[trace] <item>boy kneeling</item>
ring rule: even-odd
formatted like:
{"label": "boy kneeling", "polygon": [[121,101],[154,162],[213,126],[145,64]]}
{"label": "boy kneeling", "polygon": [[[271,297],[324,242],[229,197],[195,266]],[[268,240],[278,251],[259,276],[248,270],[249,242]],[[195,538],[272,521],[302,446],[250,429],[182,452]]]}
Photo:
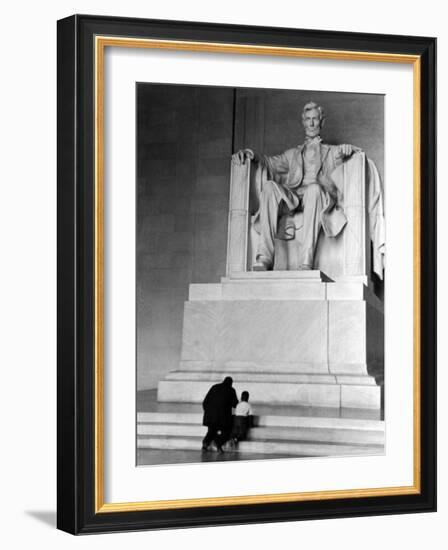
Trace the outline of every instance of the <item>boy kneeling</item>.
{"label": "boy kneeling", "polygon": [[241,401],[237,404],[233,421],[232,438],[234,444],[237,445],[239,441],[244,440],[250,427],[253,425],[253,415],[251,407],[249,403],[249,392],[243,391],[241,395]]}

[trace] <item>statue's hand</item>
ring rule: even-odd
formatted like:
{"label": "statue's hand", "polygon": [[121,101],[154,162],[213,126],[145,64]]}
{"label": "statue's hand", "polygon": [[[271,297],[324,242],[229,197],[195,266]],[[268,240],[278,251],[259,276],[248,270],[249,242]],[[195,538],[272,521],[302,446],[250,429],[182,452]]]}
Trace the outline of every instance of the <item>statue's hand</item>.
{"label": "statue's hand", "polygon": [[232,155],[232,162],[237,165],[241,165],[244,164],[246,159],[253,160],[255,155],[254,156],[254,152],[250,149],[243,149]]}
{"label": "statue's hand", "polygon": [[353,149],[351,144],[343,144],[339,146],[339,155],[343,157],[347,157],[351,155],[353,153]]}
{"label": "statue's hand", "polygon": [[361,149],[350,144],[343,144],[339,146],[339,155],[342,157],[348,157],[352,155],[353,153],[362,151]]}

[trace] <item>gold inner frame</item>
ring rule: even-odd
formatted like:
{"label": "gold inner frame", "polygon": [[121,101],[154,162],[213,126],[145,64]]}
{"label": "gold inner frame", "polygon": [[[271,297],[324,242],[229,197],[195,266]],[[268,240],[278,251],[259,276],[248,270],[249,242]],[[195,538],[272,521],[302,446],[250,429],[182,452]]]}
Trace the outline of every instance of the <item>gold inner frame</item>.
{"label": "gold inner frame", "polygon": [[[420,327],[421,297],[420,292],[421,252],[420,176],[421,156],[420,131],[421,121],[421,56],[395,54],[278,47],[185,41],[127,38],[111,36],[96,36],[94,45],[95,65],[95,269],[95,355],[94,359],[95,385],[95,513],[101,513],[188,508],[214,506],[307,501],[419,494],[421,485],[420,369]],[[414,221],[413,244],[413,298],[414,302],[413,349],[413,455],[414,461],[412,486],[405,486],[292,493],[286,493],[154,501],[108,503],[104,502],[104,85],[104,59],[106,47],[142,48],[170,50],[296,57],[319,59],[398,63],[413,64],[413,217]]]}

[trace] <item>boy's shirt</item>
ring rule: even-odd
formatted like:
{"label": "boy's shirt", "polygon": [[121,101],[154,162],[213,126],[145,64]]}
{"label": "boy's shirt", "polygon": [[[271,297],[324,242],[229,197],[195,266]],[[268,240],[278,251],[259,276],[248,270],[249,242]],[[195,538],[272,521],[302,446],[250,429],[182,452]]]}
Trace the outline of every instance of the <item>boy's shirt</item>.
{"label": "boy's shirt", "polygon": [[252,411],[251,407],[249,403],[245,401],[240,401],[237,405],[235,411],[235,415],[238,416],[248,416],[252,415]]}

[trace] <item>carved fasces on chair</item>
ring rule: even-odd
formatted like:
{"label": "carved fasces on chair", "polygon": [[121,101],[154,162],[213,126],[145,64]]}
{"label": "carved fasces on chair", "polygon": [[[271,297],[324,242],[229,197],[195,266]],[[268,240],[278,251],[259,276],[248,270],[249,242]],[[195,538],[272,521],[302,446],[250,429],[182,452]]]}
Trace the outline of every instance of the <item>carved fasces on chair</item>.
{"label": "carved fasces on chair", "polygon": [[342,234],[343,244],[343,259],[341,276],[362,276],[367,278],[370,272],[370,242],[367,221],[366,187],[366,156],[361,152],[354,155],[333,172],[332,179],[340,190],[342,195],[341,200],[341,205],[347,218],[347,223]]}
{"label": "carved fasces on chair", "polygon": [[226,273],[228,277],[233,273],[247,272],[248,235],[249,231],[249,202],[250,182],[251,162],[247,159],[244,164],[231,163],[230,197],[229,208],[227,255]]}

